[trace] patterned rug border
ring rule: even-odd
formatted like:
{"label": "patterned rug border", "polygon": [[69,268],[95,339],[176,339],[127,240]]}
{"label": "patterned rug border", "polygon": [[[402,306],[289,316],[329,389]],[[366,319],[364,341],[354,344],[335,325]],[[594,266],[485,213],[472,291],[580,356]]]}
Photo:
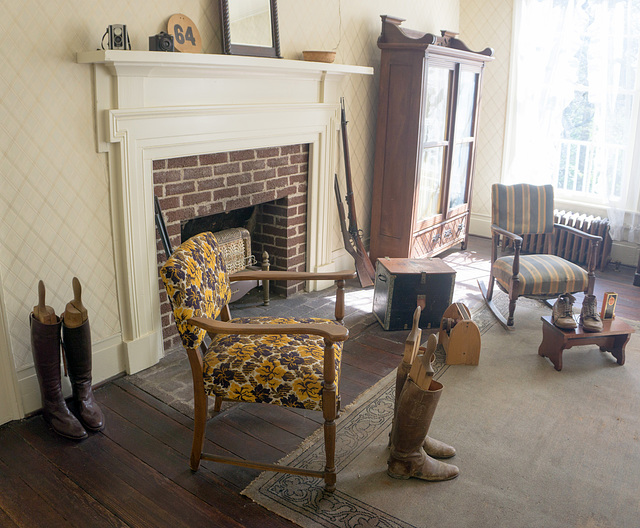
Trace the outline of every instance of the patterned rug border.
{"label": "patterned rug border", "polygon": [[[308,519],[317,526],[327,527],[346,526],[368,526],[370,521],[380,528],[414,528],[413,526],[390,514],[374,507],[341,490],[328,494],[324,489],[324,482],[316,478],[279,473],[274,474],[266,472],[260,475],[240,493],[255,500],[256,496],[261,496],[283,508],[278,514],[294,522],[298,520],[290,511]],[[342,411],[337,426],[336,464],[339,480],[341,469],[348,466],[351,461],[380,435],[391,426],[395,393],[396,370],[394,370],[360,395]],[[322,427],[302,442],[298,448],[281,459],[278,463],[313,469],[322,469],[324,465],[324,444],[322,440],[323,431]],[[434,379],[440,378],[449,367],[442,352],[438,350],[434,364]],[[290,494],[288,490],[296,490],[295,494]]]}

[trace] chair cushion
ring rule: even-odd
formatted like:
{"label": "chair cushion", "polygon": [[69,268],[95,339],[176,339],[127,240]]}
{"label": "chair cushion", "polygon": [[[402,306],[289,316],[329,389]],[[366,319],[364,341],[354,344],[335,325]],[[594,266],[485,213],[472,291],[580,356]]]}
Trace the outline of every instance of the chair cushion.
{"label": "chair cushion", "polygon": [[[543,255],[521,255],[519,275],[520,285],[518,295],[547,296],[552,297],[564,293],[574,293],[586,290],[588,283],[588,273],[580,267],[555,255],[541,254]],[[493,275],[501,286],[507,291],[513,274],[513,255],[497,259],[493,265]]]}
{"label": "chair cushion", "polygon": [[[216,395],[232,401],[267,403],[313,410],[322,410],[322,394],[324,339],[318,336],[302,335],[238,335],[220,334],[214,336],[203,361],[205,392],[210,395]],[[232,323],[249,324],[336,323],[327,319],[293,317],[289,318],[255,317],[231,319]],[[335,353],[336,385],[338,385],[342,350],[342,341],[334,344]]]}

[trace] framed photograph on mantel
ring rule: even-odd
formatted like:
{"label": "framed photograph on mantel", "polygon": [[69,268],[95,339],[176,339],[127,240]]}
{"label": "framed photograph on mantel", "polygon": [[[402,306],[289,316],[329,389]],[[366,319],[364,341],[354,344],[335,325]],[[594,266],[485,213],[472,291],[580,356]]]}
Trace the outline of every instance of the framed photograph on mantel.
{"label": "framed photograph on mantel", "polygon": [[223,50],[225,54],[281,58],[280,52],[279,31],[277,13],[277,0],[219,0],[222,25]]}

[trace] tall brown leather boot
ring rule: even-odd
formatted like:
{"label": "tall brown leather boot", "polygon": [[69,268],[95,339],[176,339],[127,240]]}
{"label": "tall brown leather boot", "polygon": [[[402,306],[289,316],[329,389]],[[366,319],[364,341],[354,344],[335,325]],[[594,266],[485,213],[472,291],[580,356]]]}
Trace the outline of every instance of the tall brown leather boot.
{"label": "tall brown leather boot", "polygon": [[56,433],[69,439],[80,440],[87,437],[87,432],[73,414],[69,411],[62,393],[60,365],[60,337],[61,323],[59,318],[54,316],[57,322],[52,324],[42,324],[31,312],[30,317],[31,341],[35,368],[41,391],[42,401],[43,417]]}
{"label": "tall brown leather boot", "polygon": [[92,431],[101,431],[104,427],[103,413],[95,400],[91,386],[92,380],[92,360],[91,337],[88,318],[80,326],[74,327],[67,326],[63,317],[62,326],[63,347],[67,362],[67,369],[73,392],[73,399],[76,405],[79,417],[86,428]]}
{"label": "tall brown leather boot", "polygon": [[[422,447],[429,456],[437,458],[452,458],[456,453],[455,448],[443,442],[428,436],[426,436]],[[406,353],[397,369],[395,399],[394,406],[394,424],[397,411],[399,398],[412,366],[406,359],[409,354]],[[432,333],[428,339],[426,348],[421,350],[422,353],[427,354],[429,358],[434,353],[437,346],[437,338]],[[391,435],[390,437],[390,445],[391,443]]]}
{"label": "tall brown leather boot", "polygon": [[400,479],[417,478],[430,481],[439,481],[452,479],[458,476],[459,470],[456,466],[439,461],[427,455],[423,448],[424,440],[427,435],[443,387],[440,383],[432,380],[428,390],[422,390],[409,376],[405,382],[398,401],[395,427],[392,432],[391,445],[387,472],[389,476]]}

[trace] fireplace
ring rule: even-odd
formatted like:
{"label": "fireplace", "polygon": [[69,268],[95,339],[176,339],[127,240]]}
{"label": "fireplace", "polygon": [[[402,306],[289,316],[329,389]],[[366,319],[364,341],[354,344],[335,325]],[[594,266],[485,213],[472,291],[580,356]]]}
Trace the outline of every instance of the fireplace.
{"label": "fireplace", "polygon": [[[92,65],[94,96],[96,149],[108,155],[114,253],[122,334],[121,359],[128,373],[137,372],[156,363],[163,356],[162,335],[156,254],[157,248],[154,218],[154,164],[167,159],[166,164],[202,156],[219,156],[225,153],[308,144],[308,177],[306,185],[306,204],[297,204],[306,210],[305,268],[312,272],[335,271],[333,239],[335,217],[335,198],[333,194],[333,174],[339,171],[339,101],[343,79],[352,74],[372,75],[374,69],[367,67],[238,56],[111,50],[78,53],[77,62]],[[311,290],[328,287],[331,283],[310,281],[306,286]]]}
{"label": "fireplace", "polygon": [[[191,236],[204,231],[214,231],[234,227],[247,227],[251,233],[253,254],[260,263],[263,250],[269,253],[271,270],[302,271],[306,270],[308,145],[290,145],[286,146],[246,150],[153,161],[154,194],[158,197],[172,248],[176,247]],[[160,304],[164,348],[165,352],[181,345],[164,287],[160,281]],[[302,290],[305,285],[303,281],[273,282],[270,290],[287,296]],[[157,237],[158,268],[167,260],[159,233]]]}

